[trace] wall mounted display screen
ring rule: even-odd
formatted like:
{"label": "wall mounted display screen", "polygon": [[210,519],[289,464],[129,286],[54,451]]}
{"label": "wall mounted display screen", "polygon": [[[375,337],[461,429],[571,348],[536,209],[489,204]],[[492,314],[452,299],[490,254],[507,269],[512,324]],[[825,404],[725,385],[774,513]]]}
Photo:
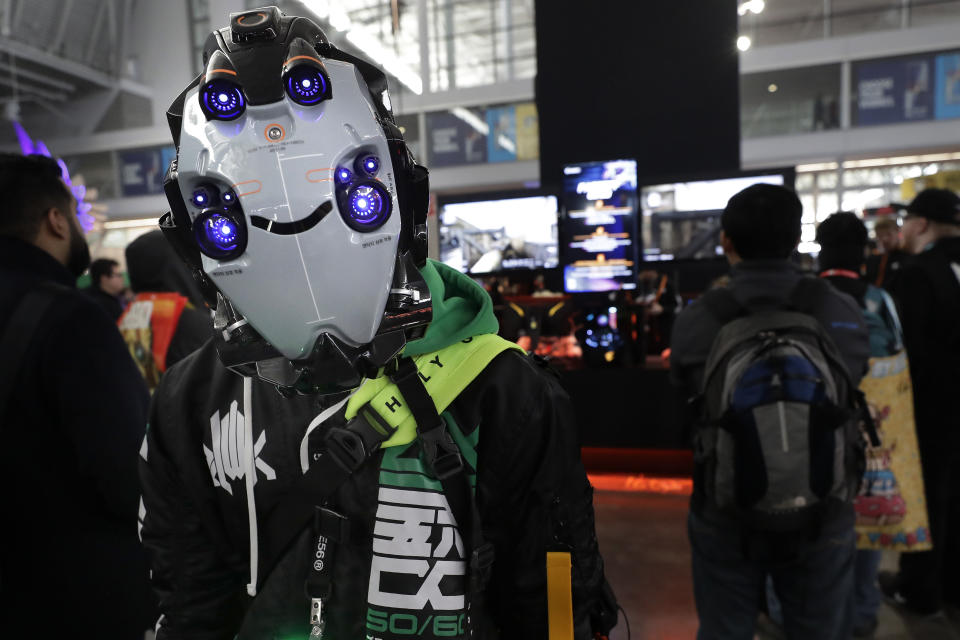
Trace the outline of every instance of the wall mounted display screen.
{"label": "wall mounted display screen", "polygon": [[784,174],[768,174],[642,186],[640,201],[642,216],[641,229],[644,261],[715,258],[723,253],[719,243],[720,217],[730,198],[747,187],[759,183],[784,185],[786,181]]}
{"label": "wall mounted display screen", "polygon": [[563,217],[561,227],[561,247],[563,266],[564,289],[568,292],[592,292],[636,288],[635,278],[637,254],[636,239],[637,184],[636,163],[633,159],[568,165],[564,167],[563,184]]}
{"label": "wall mounted display screen", "polygon": [[465,273],[478,274],[520,269],[547,269],[558,267],[557,226],[558,206],[556,197],[552,195],[533,196],[454,202],[440,204],[439,251],[442,262]]}

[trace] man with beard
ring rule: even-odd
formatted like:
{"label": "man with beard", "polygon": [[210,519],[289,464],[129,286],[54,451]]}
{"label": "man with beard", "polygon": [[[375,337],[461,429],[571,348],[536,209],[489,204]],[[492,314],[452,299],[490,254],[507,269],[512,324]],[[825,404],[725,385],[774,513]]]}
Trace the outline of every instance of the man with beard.
{"label": "man with beard", "polygon": [[30,637],[56,624],[84,637],[125,640],[143,637],[153,614],[146,565],[137,541],[135,524],[138,505],[137,454],[145,429],[148,394],[115,326],[98,304],[75,288],[75,281],[90,263],[89,251],[76,215],[77,204],[62,180],[59,166],[52,158],[3,154],[0,158],[0,191],[5,195],[0,214],[0,412],[0,478],[2,509],[10,526],[0,529],[0,625],[5,637]]}

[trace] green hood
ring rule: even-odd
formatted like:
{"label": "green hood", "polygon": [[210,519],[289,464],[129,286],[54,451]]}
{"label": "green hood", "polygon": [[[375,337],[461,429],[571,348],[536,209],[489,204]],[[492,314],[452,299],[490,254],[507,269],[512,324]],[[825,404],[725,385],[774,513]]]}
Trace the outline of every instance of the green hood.
{"label": "green hood", "polygon": [[486,291],[469,277],[442,263],[429,259],[420,271],[428,285],[432,296],[433,318],[423,338],[410,342],[403,351],[405,355],[414,356],[435,351],[461,340],[480,334],[492,334],[498,332],[498,323],[494,315],[492,302]]}

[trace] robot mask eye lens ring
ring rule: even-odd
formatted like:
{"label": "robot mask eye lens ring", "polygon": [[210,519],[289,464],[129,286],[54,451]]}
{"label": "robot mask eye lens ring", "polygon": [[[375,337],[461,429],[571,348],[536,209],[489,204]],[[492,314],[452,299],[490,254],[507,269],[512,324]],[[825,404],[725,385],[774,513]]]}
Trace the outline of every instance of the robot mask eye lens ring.
{"label": "robot mask eye lens ring", "polygon": [[246,228],[241,217],[227,210],[212,208],[204,209],[201,215],[192,223],[194,238],[198,247],[203,254],[217,260],[229,260],[240,256],[246,250]]}

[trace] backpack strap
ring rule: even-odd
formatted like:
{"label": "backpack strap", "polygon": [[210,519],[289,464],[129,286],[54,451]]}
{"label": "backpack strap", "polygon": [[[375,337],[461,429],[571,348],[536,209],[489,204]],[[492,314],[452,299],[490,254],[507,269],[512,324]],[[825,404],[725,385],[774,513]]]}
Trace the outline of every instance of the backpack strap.
{"label": "backpack strap", "polygon": [[721,326],[739,317],[748,313],[748,309],[737,300],[730,288],[723,287],[707,291],[700,299],[700,301],[714,318]]}
{"label": "backpack strap", "polygon": [[8,321],[0,341],[0,352],[3,356],[0,366],[0,419],[5,416],[7,403],[14,388],[14,382],[20,374],[23,360],[31,344],[40,322],[56,299],[58,293],[68,288],[49,282],[42,282],[40,286],[26,293],[21,299]]}
{"label": "backpack strap", "polygon": [[440,482],[463,540],[465,554],[468,560],[468,608],[473,610],[473,623],[468,631],[469,637],[480,636],[477,632],[482,606],[483,591],[488,583],[494,557],[494,546],[483,538],[480,516],[475,497],[470,485],[459,449],[449,433],[444,418],[439,414],[416,366],[410,358],[401,358],[397,372],[391,378],[408,404],[417,425],[417,431],[427,465],[431,472]]}

